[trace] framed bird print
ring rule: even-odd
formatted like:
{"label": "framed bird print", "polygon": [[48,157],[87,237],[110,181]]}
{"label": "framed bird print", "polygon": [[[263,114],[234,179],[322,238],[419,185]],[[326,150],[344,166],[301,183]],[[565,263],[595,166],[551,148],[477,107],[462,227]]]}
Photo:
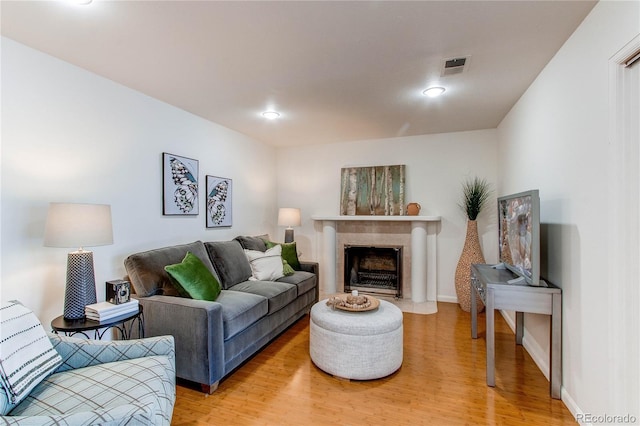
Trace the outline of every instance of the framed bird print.
{"label": "framed bird print", "polygon": [[163,215],[198,215],[199,211],[198,196],[198,160],[167,153],[163,153]]}
{"label": "framed bird print", "polygon": [[206,204],[206,228],[224,227],[228,227],[232,226],[232,179],[206,175],[206,182],[207,199]]}

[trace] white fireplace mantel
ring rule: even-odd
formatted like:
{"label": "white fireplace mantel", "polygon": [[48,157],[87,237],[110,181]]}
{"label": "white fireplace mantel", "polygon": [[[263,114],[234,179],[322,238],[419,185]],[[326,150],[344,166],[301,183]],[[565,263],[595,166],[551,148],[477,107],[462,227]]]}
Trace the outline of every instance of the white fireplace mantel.
{"label": "white fireplace mantel", "polygon": [[322,222],[323,234],[323,274],[325,282],[325,293],[329,294],[337,292],[336,276],[337,232],[337,222],[342,221],[381,222],[411,222],[411,298],[413,302],[419,303],[429,301],[437,301],[437,250],[436,241],[437,225],[441,220],[440,216],[350,216],[312,215],[313,220]]}
{"label": "white fireplace mantel", "polygon": [[312,215],[311,218],[317,221],[376,221],[393,222],[393,221],[400,222],[441,222],[441,216],[389,216],[373,215],[369,216],[363,215],[342,215],[332,216]]}

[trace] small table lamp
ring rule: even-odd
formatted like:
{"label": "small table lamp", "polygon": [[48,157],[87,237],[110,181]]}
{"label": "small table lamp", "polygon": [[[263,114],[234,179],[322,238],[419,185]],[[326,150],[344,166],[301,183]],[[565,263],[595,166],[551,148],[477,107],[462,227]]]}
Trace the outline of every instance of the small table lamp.
{"label": "small table lamp", "polygon": [[45,227],[44,246],[51,247],[78,248],[80,250],[68,253],[67,274],[64,308],[64,319],[79,319],[85,317],[84,309],[86,305],[96,303],[96,290],[93,260],[93,253],[82,248],[113,244],[113,238],[110,205],[50,203]]}
{"label": "small table lamp", "polygon": [[289,243],[294,241],[294,231],[292,227],[301,225],[301,218],[300,209],[296,208],[280,208],[278,216],[278,226],[286,226],[284,243]]}

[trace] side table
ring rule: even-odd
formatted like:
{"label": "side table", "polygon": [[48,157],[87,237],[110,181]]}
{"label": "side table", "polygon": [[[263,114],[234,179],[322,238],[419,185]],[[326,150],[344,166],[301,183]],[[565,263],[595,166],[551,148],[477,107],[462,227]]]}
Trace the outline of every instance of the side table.
{"label": "side table", "polygon": [[144,323],[143,308],[140,304],[138,311],[107,320],[101,322],[85,318],[72,320],[60,316],[52,320],[51,325],[52,331],[57,334],[61,332],[68,336],[72,336],[76,334],[81,334],[90,339],[88,332],[94,330],[94,339],[101,340],[107,330],[114,329],[118,330],[122,340],[129,340],[134,326],[137,322],[139,338],[144,338]]}

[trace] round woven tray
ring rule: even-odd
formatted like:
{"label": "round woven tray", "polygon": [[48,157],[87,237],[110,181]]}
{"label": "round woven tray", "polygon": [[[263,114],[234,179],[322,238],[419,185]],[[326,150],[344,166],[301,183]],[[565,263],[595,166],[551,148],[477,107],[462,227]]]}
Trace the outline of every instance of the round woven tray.
{"label": "round woven tray", "polygon": [[[345,311],[354,312],[362,312],[374,310],[378,308],[380,304],[379,300],[372,296],[366,295],[367,300],[370,301],[370,305],[366,307],[361,308],[357,308],[349,307],[342,305],[338,304],[332,305],[337,309]],[[338,298],[346,302],[348,294],[341,294],[331,297],[333,298]]]}

